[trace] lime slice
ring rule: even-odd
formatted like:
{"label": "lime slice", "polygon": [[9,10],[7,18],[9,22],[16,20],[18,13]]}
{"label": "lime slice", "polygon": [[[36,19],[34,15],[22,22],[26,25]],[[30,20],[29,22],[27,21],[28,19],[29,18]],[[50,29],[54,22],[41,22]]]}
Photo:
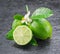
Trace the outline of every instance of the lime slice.
{"label": "lime slice", "polygon": [[18,45],[25,45],[29,43],[31,41],[32,37],[32,32],[27,26],[23,25],[21,26],[17,26],[13,33],[13,37],[15,41]]}

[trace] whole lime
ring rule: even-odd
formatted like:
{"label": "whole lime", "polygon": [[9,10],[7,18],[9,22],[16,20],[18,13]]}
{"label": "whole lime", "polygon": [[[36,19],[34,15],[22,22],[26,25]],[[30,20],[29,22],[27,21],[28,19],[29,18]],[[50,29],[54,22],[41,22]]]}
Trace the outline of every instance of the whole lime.
{"label": "whole lime", "polygon": [[44,40],[48,38],[51,38],[52,34],[52,27],[50,23],[45,19],[41,18],[43,19],[38,19],[40,20],[37,19],[31,23],[30,27],[34,34],[34,36],[40,39]]}
{"label": "whole lime", "polygon": [[14,29],[18,26],[22,24],[20,20],[15,19],[12,24],[12,29]]}

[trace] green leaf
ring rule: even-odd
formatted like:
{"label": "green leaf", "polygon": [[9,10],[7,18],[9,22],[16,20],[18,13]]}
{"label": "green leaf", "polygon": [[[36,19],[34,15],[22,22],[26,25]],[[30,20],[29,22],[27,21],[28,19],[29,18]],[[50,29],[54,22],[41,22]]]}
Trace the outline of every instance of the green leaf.
{"label": "green leaf", "polygon": [[43,7],[39,8],[35,11],[33,13],[31,17],[33,19],[45,18],[47,18],[53,15],[53,11],[51,9]]}
{"label": "green leaf", "polygon": [[13,40],[13,30],[11,30],[6,34],[6,38],[9,40]]}
{"label": "green leaf", "polygon": [[23,15],[17,14],[13,16],[14,19],[21,20],[23,17]]}
{"label": "green leaf", "polygon": [[33,37],[30,43],[30,44],[34,46],[38,46],[38,43],[37,42]]}

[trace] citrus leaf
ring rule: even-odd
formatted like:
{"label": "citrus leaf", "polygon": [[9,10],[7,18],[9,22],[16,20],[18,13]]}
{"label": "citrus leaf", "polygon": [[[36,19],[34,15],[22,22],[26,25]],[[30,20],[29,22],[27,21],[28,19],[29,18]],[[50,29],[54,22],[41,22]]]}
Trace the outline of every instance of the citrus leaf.
{"label": "citrus leaf", "polygon": [[13,40],[13,30],[11,30],[6,34],[6,38],[9,40]]}
{"label": "citrus leaf", "polygon": [[17,14],[13,16],[14,19],[21,20],[23,17],[23,15]]}
{"label": "citrus leaf", "polygon": [[34,46],[38,46],[38,44],[36,40],[34,39],[36,38],[32,38],[31,42],[29,43]]}
{"label": "citrus leaf", "polygon": [[31,17],[33,19],[45,18],[47,18],[53,15],[53,11],[51,9],[43,7],[39,8],[38,9],[34,11]]}

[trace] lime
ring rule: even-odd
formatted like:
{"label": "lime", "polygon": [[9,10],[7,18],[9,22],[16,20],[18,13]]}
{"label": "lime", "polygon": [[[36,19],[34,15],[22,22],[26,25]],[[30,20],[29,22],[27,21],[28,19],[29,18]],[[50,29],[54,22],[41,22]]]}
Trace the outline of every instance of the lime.
{"label": "lime", "polygon": [[32,37],[32,31],[30,30],[31,29],[24,25],[20,26],[17,26],[13,33],[13,37],[15,41],[18,45],[25,45],[29,43],[31,41]]}
{"label": "lime", "polygon": [[40,39],[44,40],[51,37],[52,35],[52,27],[50,23],[45,19],[41,18],[43,19],[38,19],[40,20],[36,19],[36,20],[32,22],[30,26],[32,31],[33,31],[35,37],[39,38]]}
{"label": "lime", "polygon": [[15,19],[12,24],[12,29],[14,29],[18,26],[21,25],[21,21],[16,19]]}

